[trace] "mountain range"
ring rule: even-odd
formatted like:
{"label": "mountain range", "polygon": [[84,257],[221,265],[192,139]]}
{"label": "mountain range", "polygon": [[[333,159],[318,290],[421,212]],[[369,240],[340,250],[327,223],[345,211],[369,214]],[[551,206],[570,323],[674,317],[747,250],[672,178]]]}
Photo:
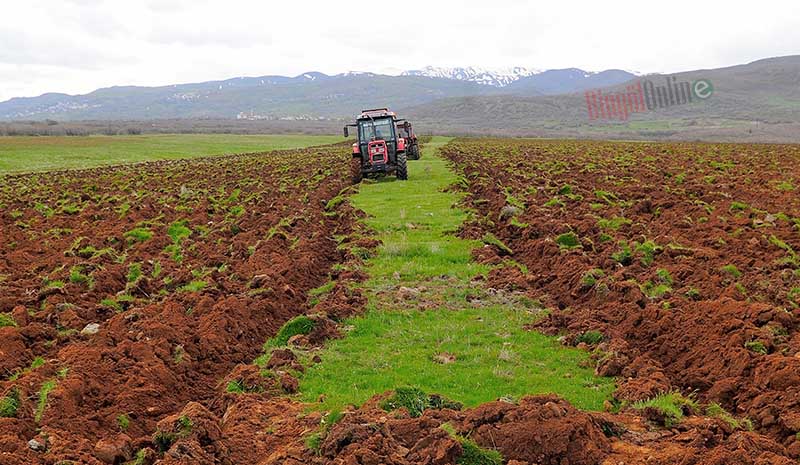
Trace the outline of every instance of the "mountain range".
{"label": "mountain range", "polygon": [[231,130],[278,127],[284,130],[316,130],[334,131],[362,109],[388,106],[415,123],[418,132],[479,135],[653,139],[683,139],[800,142],[800,55],[764,59],[740,65],[670,74],[679,82],[694,82],[703,78],[713,83],[714,93],[710,99],[634,114],[626,119],[590,119],[583,91],[602,88],[604,93],[619,91],[634,83],[648,81],[662,86],[668,76],[659,74],[641,75],[617,69],[590,72],[575,68],[542,71],[521,67],[499,70],[428,67],[390,75],[368,72],[351,72],[333,75],[310,71],[294,77],[271,75],[156,87],[121,86],[99,89],[86,95],[49,94],[0,102],[0,121],[7,125],[25,121],[108,121],[155,120],[187,121],[196,123],[169,123],[184,128],[207,126],[230,127],[231,122],[262,122],[257,125],[238,125]]}
{"label": "mountain range", "polygon": [[421,70],[410,70],[395,76],[366,72],[351,72],[334,75],[311,72],[292,77],[282,76],[240,77],[226,80],[155,87],[121,86],[100,89],[85,95],[49,93],[37,97],[15,98],[0,103],[0,120],[108,120],[131,119],[196,118],[297,119],[332,118],[350,118],[362,108],[389,106],[400,109],[428,103],[445,98],[510,94],[531,96],[580,91],[587,88],[618,84],[635,77],[631,72],[610,70],[597,73],[574,69],[538,71],[520,67],[503,70],[491,70],[475,68],[440,68],[428,67]]}

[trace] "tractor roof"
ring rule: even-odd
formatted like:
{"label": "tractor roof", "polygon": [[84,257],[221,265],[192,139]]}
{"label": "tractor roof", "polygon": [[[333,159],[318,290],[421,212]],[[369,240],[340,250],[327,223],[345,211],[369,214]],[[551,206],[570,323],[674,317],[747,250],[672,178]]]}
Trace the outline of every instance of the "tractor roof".
{"label": "tractor roof", "polygon": [[378,109],[374,109],[362,110],[361,114],[357,119],[365,119],[381,117],[385,117],[389,116],[396,120],[396,113],[388,110],[388,108],[380,108]]}

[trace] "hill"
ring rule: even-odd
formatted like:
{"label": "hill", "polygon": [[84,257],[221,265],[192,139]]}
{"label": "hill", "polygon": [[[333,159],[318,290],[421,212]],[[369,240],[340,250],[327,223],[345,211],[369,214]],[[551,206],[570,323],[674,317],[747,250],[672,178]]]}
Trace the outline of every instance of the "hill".
{"label": "hill", "polygon": [[[760,60],[748,64],[716,69],[700,70],[673,74],[677,82],[693,82],[704,78],[712,83],[715,92],[710,98],[640,113],[631,114],[627,120],[613,119],[589,119],[585,94],[581,92],[547,96],[516,96],[502,95],[449,98],[406,109],[406,115],[423,125],[444,133],[511,135],[562,137],[700,139],[729,140],[764,140],[794,142],[800,141],[800,55]],[[639,77],[614,86],[603,86],[602,92],[606,94],[622,91],[626,86],[649,80],[657,86],[664,85],[667,76],[655,74]],[[522,84],[521,80],[509,86],[510,90]]]}

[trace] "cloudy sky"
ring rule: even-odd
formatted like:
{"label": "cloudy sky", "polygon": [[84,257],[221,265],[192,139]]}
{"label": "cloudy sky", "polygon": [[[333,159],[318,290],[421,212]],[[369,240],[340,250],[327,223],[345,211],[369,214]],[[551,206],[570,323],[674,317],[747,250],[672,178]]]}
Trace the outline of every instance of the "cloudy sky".
{"label": "cloudy sky", "polygon": [[100,87],[115,85],[159,85],[271,74],[295,75],[312,70],[331,74],[355,69],[389,73],[426,66],[532,67],[542,69],[576,67],[591,70],[619,68],[644,72],[668,72],[733,65],[773,56],[800,54],[800,0],[723,1],[671,0],[662,2],[622,1],[556,1],[544,2],[497,0],[470,1],[416,0],[386,1],[145,0],[135,1],[88,0],[30,0],[4,3],[0,23],[0,101],[17,96],[33,96],[48,92],[85,93]]}

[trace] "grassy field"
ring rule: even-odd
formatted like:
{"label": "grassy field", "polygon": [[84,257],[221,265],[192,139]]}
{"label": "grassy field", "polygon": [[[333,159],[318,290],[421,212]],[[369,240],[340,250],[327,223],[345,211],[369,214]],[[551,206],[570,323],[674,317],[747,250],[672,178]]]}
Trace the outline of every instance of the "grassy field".
{"label": "grassy field", "polygon": [[239,135],[217,134],[177,134],[173,135],[103,136],[67,137],[0,137],[0,174],[22,172],[82,168],[168,159],[173,159],[297,148],[334,143],[343,140],[341,136],[289,135]]}
{"label": "grassy field", "polygon": [[376,182],[365,182],[351,199],[354,206],[368,213],[367,224],[375,230],[383,243],[365,269],[371,278],[365,285],[369,301],[366,315],[348,320],[343,326],[352,328],[344,338],[328,341],[321,354],[322,362],[310,367],[300,380],[303,399],[312,403],[324,395],[325,402],[314,405],[326,410],[336,410],[347,404],[360,405],[372,395],[403,386],[413,386],[427,392],[441,394],[470,406],[504,397],[515,399],[527,394],[558,393],[580,408],[599,410],[614,388],[613,379],[595,377],[591,368],[581,366],[588,356],[586,352],[561,346],[554,338],[522,329],[546,310],[524,296],[490,293],[472,279],[489,270],[471,260],[471,250],[481,244],[456,238],[453,233],[468,216],[467,212],[452,207],[459,199],[458,194],[442,191],[457,180],[444,160],[435,156],[436,150],[448,140],[438,137],[426,146],[422,160],[409,163],[409,181],[403,182],[389,178]]}

